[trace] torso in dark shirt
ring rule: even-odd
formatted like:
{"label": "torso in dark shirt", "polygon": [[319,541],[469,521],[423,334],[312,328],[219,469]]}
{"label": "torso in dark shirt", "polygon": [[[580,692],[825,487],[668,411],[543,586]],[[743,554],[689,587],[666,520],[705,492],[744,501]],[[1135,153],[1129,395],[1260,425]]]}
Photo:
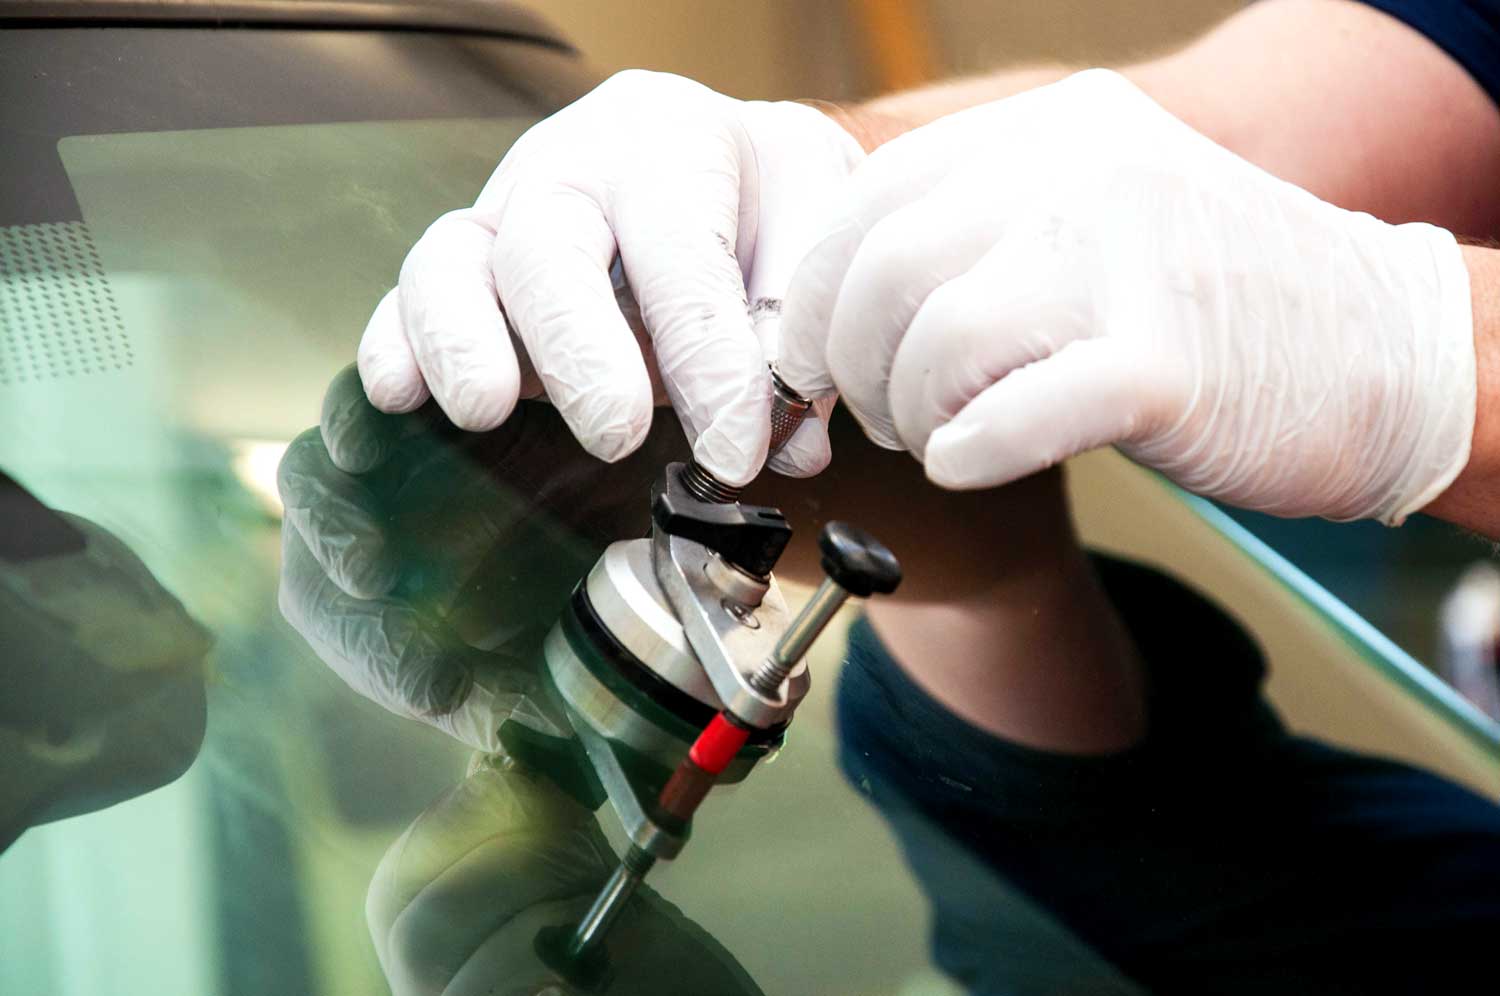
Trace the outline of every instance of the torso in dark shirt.
{"label": "torso in dark shirt", "polygon": [[[853,629],[838,696],[842,762],[851,779],[889,819],[935,906],[934,957],[973,992],[1120,991],[1127,979],[1154,993],[1424,993],[1444,990],[1439,978],[1480,978],[1494,969],[1493,944],[1500,936],[1500,808],[1467,790],[1405,765],[1341,750],[1286,732],[1261,694],[1264,666],[1253,640],[1207,600],[1159,573],[1128,563],[1096,557],[1100,578],[1147,666],[1151,725],[1145,742],[1117,755],[1080,757],[1033,750],[989,735],[953,716],[910,681],[863,622]],[[1119,970],[1115,989],[1103,983],[1101,963]]]}

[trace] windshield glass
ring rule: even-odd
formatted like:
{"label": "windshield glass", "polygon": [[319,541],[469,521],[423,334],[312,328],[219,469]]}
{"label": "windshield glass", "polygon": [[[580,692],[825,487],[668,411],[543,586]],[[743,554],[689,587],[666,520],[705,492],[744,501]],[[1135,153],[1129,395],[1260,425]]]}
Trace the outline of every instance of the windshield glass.
{"label": "windshield glass", "polygon": [[[0,470],[83,539],[7,565],[6,638],[41,611],[60,624],[25,649],[77,658],[47,689],[70,725],[38,733],[39,688],[19,698],[27,672],[7,676],[4,858],[0,858],[0,991],[22,993],[428,992],[415,978],[452,957],[449,947],[372,943],[366,907],[400,906],[417,872],[381,859],[410,845],[456,861],[476,832],[544,869],[518,880],[482,867],[464,879],[479,895],[443,922],[459,940],[505,913],[507,889],[543,888],[559,861],[576,865],[577,892],[593,888],[623,839],[617,822],[499,772],[473,771],[474,743],[390,711],[351,690],[337,663],[351,659],[325,589],[285,583],[279,467],[290,443],[314,424],[374,305],[394,282],[404,254],[436,216],[472,201],[506,148],[578,78],[563,55],[527,56],[514,44],[358,33],[123,31],[28,32],[3,61],[17,80],[38,62],[54,77],[123,61],[124,67],[73,102],[49,90],[4,120],[9,157],[0,208]],[[936,979],[917,924],[922,901],[876,813],[860,803],[836,768],[830,698],[800,716],[797,750],[702,816],[694,861],[653,874],[652,885],[698,923],[663,908],[636,946],[698,961],[707,973],[770,992],[877,992],[891,979]],[[646,495],[658,468],[681,444],[668,434],[620,478],[566,478],[560,426],[538,413],[523,434],[469,453],[449,438],[410,441],[406,471],[382,483],[410,538],[397,594],[421,624],[390,638],[420,640],[440,610],[471,643],[537,663],[535,643],[608,539],[645,532]],[[826,820],[841,813],[831,843],[782,868],[784,827]],[[845,893],[807,887],[808,868],[842,864]],[[768,932],[762,916],[785,901],[803,910]],[[829,930],[850,902],[876,917]],[[677,991],[660,963],[642,970],[666,991]],[[330,61],[359,75],[359,88],[328,70]],[[142,94],[177,73],[180,89]],[[744,910],[724,889],[750,890]],[[483,812],[461,820],[463,802]]]}
{"label": "windshield glass", "polygon": [[[1314,757],[1259,694],[1266,664],[1239,624],[1166,575],[1081,549],[1056,473],[995,495],[936,493],[909,456],[874,450],[844,415],[829,416],[838,463],[814,485],[757,480],[751,499],[783,508],[801,537],[777,566],[779,598],[795,611],[829,565],[812,540],[831,517],[872,525],[902,558],[917,603],[984,605],[1034,642],[964,656],[965,618],[948,614],[912,644],[845,611],[809,657],[813,688],[792,725],[756,730],[686,831],[656,807],[679,754],[715,713],[718,687],[671,669],[693,655],[661,585],[651,497],[687,449],[675,420],[660,412],[640,452],[614,465],[583,458],[555,411],[533,399],[494,432],[459,433],[431,403],[397,416],[373,411],[351,366],[365,325],[428,224],[473,200],[517,136],[588,87],[572,53],[523,41],[407,32],[104,28],[0,33],[0,196],[0,679],[0,993],[560,993],[540,945],[545,929],[576,923],[644,826],[687,841],[680,859],[660,861],[613,933],[608,993],[947,995],[967,990],[1144,993],[1175,946],[1134,927],[1141,903],[1194,902],[1211,941],[1241,896],[1262,897],[1248,852],[1279,861],[1271,892],[1309,881],[1338,848],[1306,849],[1293,815],[1332,819],[1310,796],[1283,794],[1294,779],[1245,779],[1256,750],[1299,765]],[[1500,735],[1415,675],[1415,663],[1235,527],[1107,456],[1076,468],[1073,501],[1086,542],[1152,560],[1136,529],[1147,517],[1215,570],[1212,594],[1262,636],[1270,657],[1316,660],[1315,678],[1284,670],[1269,693],[1301,729],[1328,718],[1307,702],[1359,702],[1329,723],[1358,746],[1399,726],[1403,754],[1491,792]],[[1068,682],[1105,715],[1128,699],[1159,724],[1140,745],[1056,750],[1038,673]],[[1006,696],[1030,733],[1011,742],[966,722],[974,673],[1020,663]],[[1254,938],[1268,962],[1339,921],[1320,906],[1287,930]],[[766,583],[706,553],[688,567],[742,586]],[[1312,892],[1333,895],[1360,882],[1347,867]],[[714,598],[747,632],[761,618]]]}

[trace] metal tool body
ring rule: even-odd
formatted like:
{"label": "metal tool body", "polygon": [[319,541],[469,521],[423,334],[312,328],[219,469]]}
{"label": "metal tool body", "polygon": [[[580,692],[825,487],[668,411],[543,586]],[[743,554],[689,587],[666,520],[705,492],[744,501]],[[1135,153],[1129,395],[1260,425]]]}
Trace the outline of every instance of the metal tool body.
{"label": "metal tool body", "polygon": [[[779,748],[784,730],[811,685],[804,654],[848,596],[894,590],[901,574],[893,556],[873,538],[849,525],[829,523],[820,539],[826,578],[807,605],[793,617],[771,572],[792,533],[780,510],[737,503],[739,489],[725,486],[695,464],[671,464],[653,491],[651,535],[612,544],[573,596],[569,610],[546,638],[547,674],[580,741],[600,794],[609,799],[631,841],[628,852],[576,929],[543,931],[536,943],[542,958],[577,984],[595,986],[606,973],[601,942],[653,863],[679,855],[690,834],[693,813],[715,783],[743,779],[756,762]],[[794,434],[810,405],[774,377],[773,448]]]}

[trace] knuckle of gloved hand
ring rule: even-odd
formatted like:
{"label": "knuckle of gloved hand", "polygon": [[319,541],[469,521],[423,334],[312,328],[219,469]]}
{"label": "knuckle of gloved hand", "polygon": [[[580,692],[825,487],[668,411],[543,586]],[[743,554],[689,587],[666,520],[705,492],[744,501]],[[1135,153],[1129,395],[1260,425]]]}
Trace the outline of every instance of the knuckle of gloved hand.
{"label": "knuckle of gloved hand", "polygon": [[430,721],[449,716],[463,705],[473,687],[472,673],[459,663],[456,654],[451,654],[442,649],[438,649],[428,657],[426,666],[403,689],[402,699],[416,715]]}
{"label": "knuckle of gloved hand", "polygon": [[626,68],[615,72],[600,83],[593,92],[597,94],[614,94],[622,91],[633,92],[653,85],[660,74],[653,71],[637,68]]}
{"label": "knuckle of gloved hand", "polygon": [[1105,158],[1161,154],[1162,141],[1169,141],[1180,134],[1195,134],[1123,75],[1108,69],[1091,69],[1068,78],[1070,89],[1064,99],[1065,106],[1060,119],[1048,122],[1053,135],[1064,135],[1079,148],[1079,157],[1085,162],[1088,149]]}
{"label": "knuckle of gloved hand", "polygon": [[400,284],[405,288],[413,278],[420,278],[431,268],[451,265],[455,245],[466,238],[475,225],[475,212],[470,207],[447,212],[432,222],[409,251],[402,264]]}
{"label": "knuckle of gloved hand", "polygon": [[683,77],[673,74],[637,68],[628,68],[616,72],[599,84],[590,95],[625,102],[632,105],[631,110],[642,109],[634,106],[634,101],[644,98],[649,99],[675,95],[692,89],[697,86]]}
{"label": "knuckle of gloved hand", "polygon": [[1064,86],[1057,88],[1057,92],[1070,102],[1075,114],[1103,123],[1108,122],[1122,112],[1138,109],[1151,101],[1138,88],[1121,74],[1113,70],[1102,68],[1091,68],[1076,73],[1066,79]]}
{"label": "knuckle of gloved hand", "polygon": [[444,654],[436,659],[420,689],[420,696],[411,700],[419,715],[430,718],[448,716],[457,710],[466,700],[473,686],[472,673],[453,661],[449,655]]}
{"label": "knuckle of gloved hand", "polygon": [[[556,213],[549,212],[546,206],[554,204],[562,191],[571,189],[552,181],[521,180],[516,185],[512,204],[499,219],[489,251],[489,263],[502,292],[525,286],[538,276],[538,271],[551,267],[560,256],[564,258],[580,251],[588,244],[565,224],[560,224]],[[512,321],[526,317],[508,311]],[[571,192],[587,197],[592,196],[579,189]]]}
{"label": "knuckle of gloved hand", "polygon": [[1119,73],[1111,69],[1095,67],[1078,71],[1066,78],[1071,89],[1086,94],[1093,99],[1109,96],[1123,96],[1135,92],[1135,87],[1131,84]]}
{"label": "knuckle of gloved hand", "polygon": [[426,384],[404,345],[393,348],[389,343],[376,341],[367,335],[359,345],[356,356],[361,385],[371,405],[380,412],[400,414],[416,410],[427,397]]}

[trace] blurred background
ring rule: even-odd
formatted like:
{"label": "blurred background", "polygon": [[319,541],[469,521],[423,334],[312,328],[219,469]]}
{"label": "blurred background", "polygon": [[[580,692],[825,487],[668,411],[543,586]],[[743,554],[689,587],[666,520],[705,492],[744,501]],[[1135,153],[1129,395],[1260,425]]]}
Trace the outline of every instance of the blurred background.
{"label": "blurred background", "polygon": [[1147,56],[1190,38],[1243,5],[1237,0],[1010,0],[832,0],[816,3],[776,0],[740,4],[729,0],[641,0],[626,11],[580,0],[535,4],[569,35],[598,69],[606,73],[627,67],[655,69],[683,74],[741,98],[786,99],[813,97],[832,100],[855,99],[933,79],[1026,63],[1111,64]]}

